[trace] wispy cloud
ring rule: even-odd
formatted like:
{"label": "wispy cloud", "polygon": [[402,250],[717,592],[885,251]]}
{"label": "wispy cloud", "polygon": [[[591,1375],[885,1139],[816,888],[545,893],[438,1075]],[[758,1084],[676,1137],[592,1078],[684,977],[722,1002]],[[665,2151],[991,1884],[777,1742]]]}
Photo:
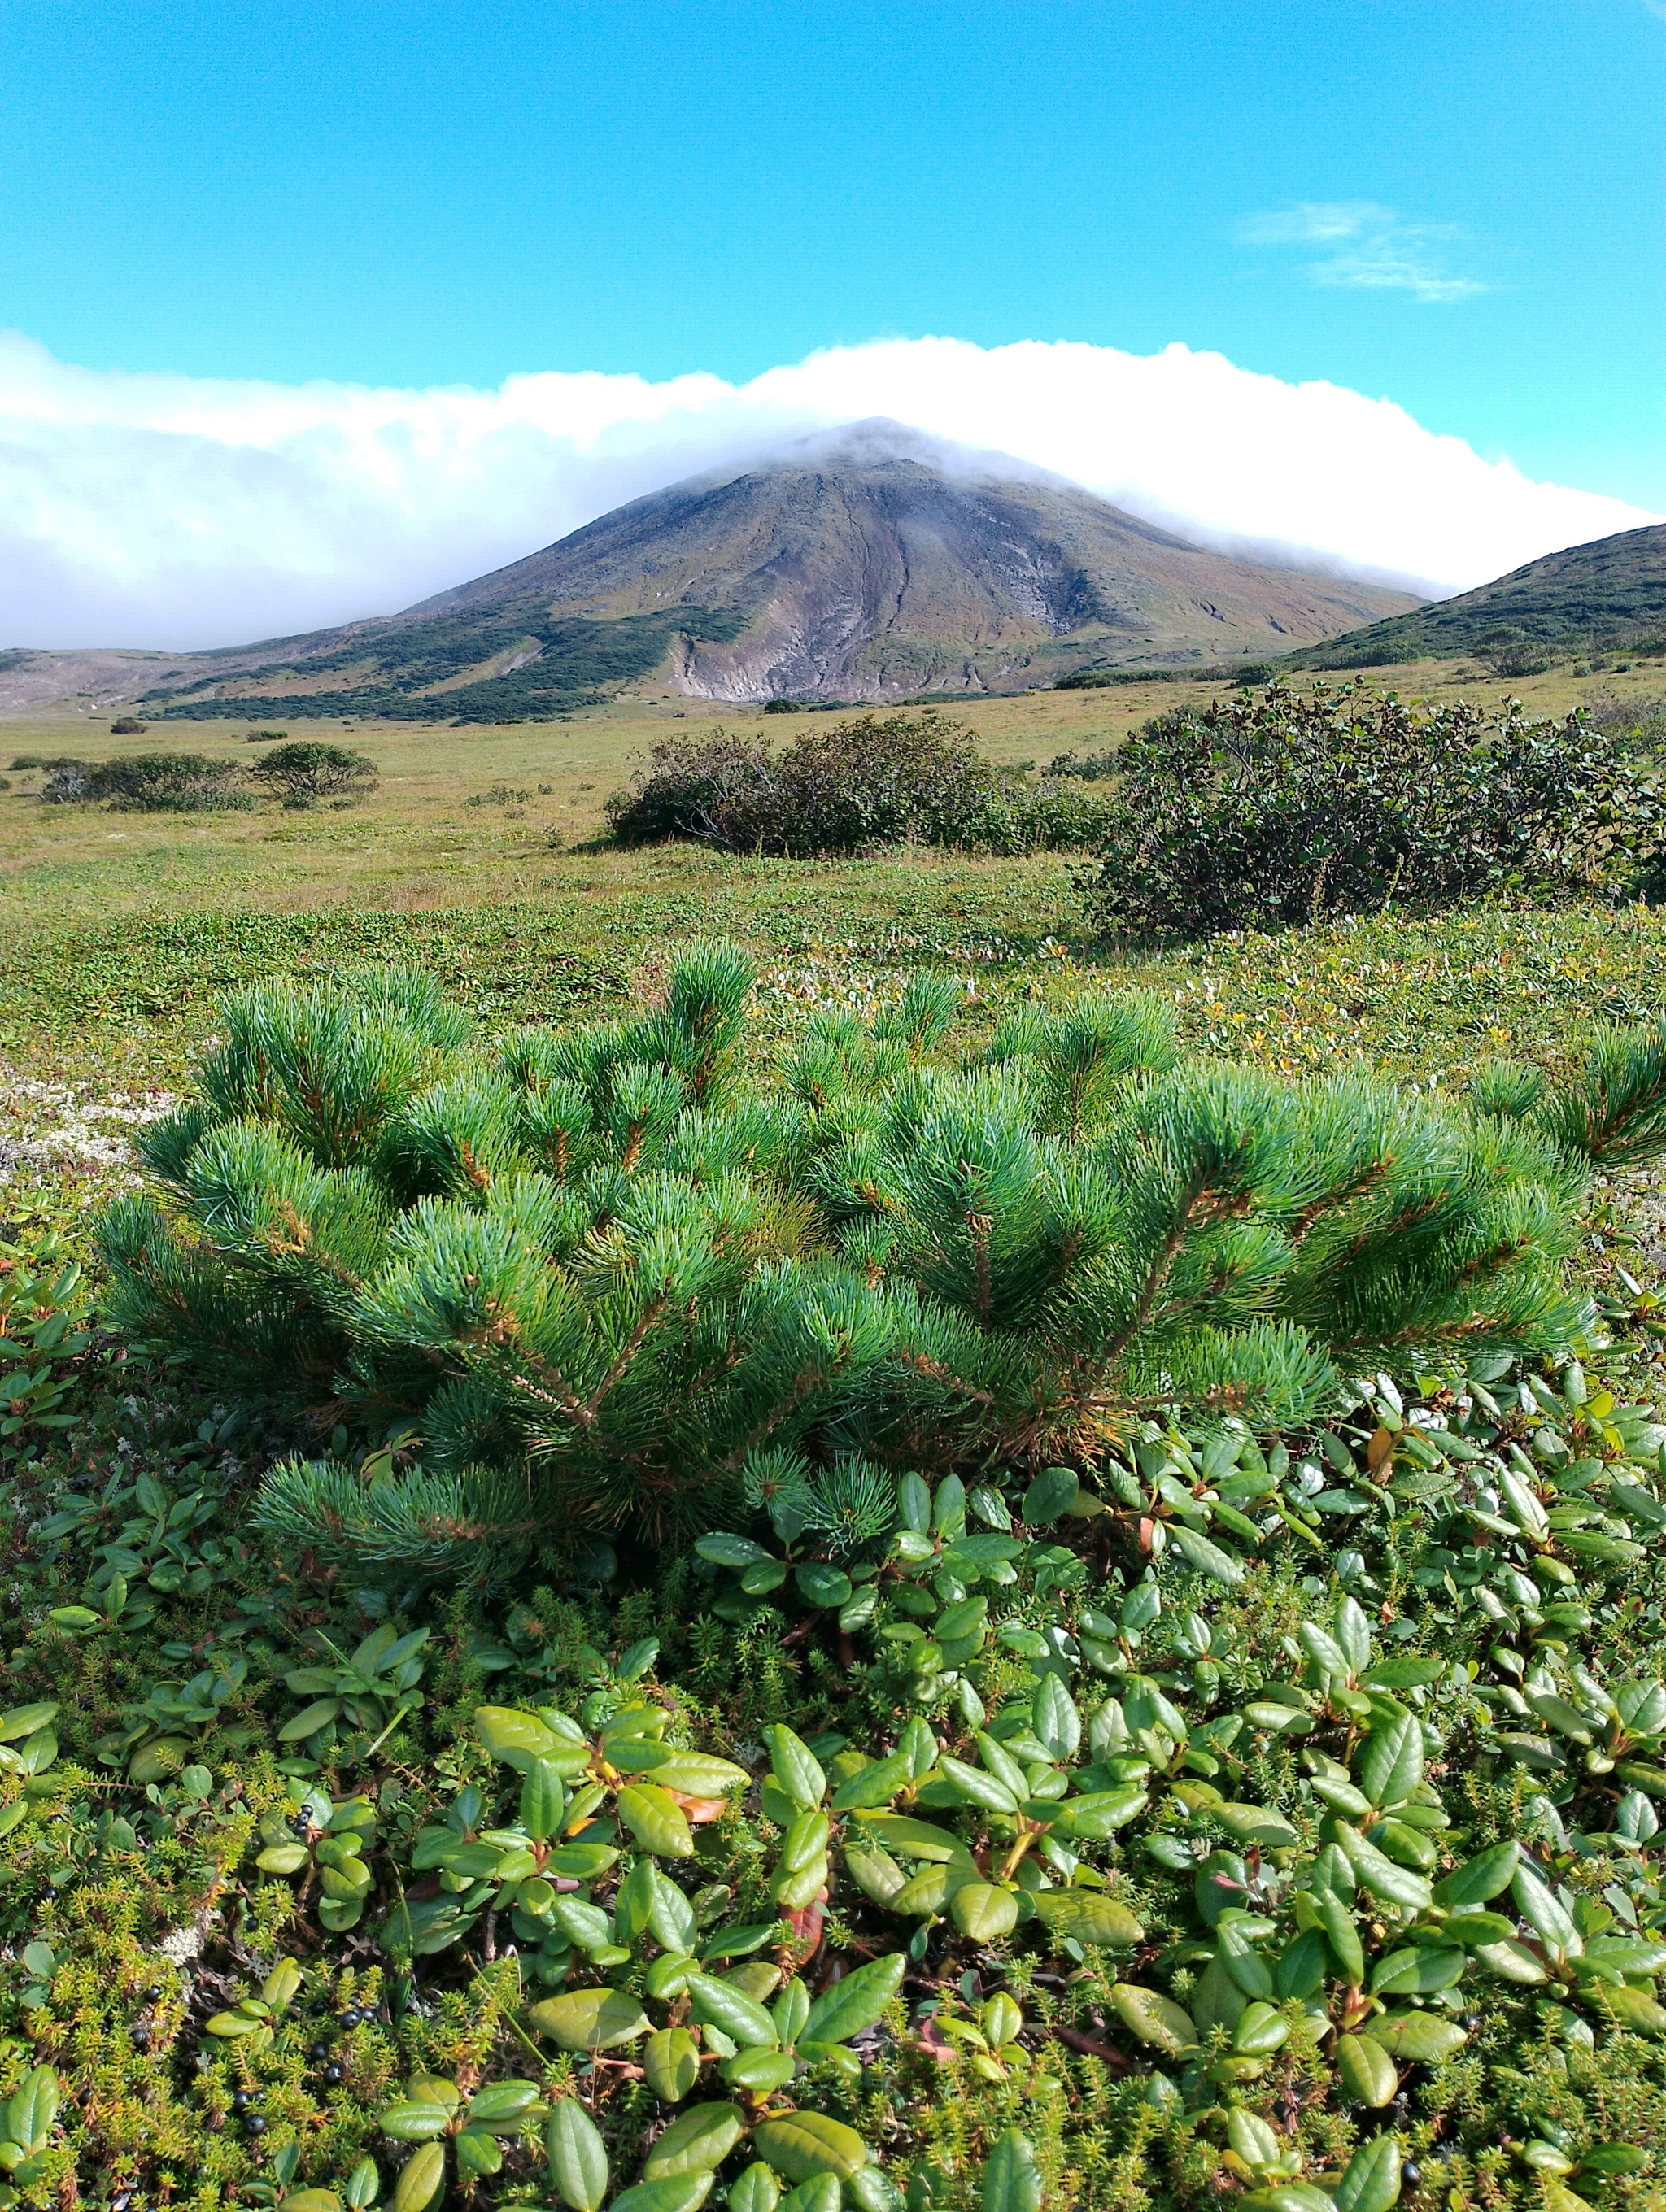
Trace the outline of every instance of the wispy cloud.
{"label": "wispy cloud", "polygon": [[807,431],[885,416],[962,445],[1003,452],[1079,483],[1122,506],[1213,544],[1304,549],[1336,568],[1460,587],[1500,574],[1541,553],[1661,519],[1613,499],[1528,479],[1507,460],[1484,459],[1456,437],[1431,434],[1395,404],[1323,382],[1289,384],[1177,343],[1147,357],[1080,343],[1023,342],[988,349],[951,338],[896,340],[820,353],[737,386],[701,374],[656,384],[627,374],[542,373],[513,378],[495,392],[238,382],[75,368],[22,337],[0,332],[0,645],[228,645],[394,610],[520,556],[620,503],[694,472],[745,461]]}
{"label": "wispy cloud", "polygon": [[1341,289],[1402,291],[1426,303],[1444,304],[1471,297],[1489,288],[1477,279],[1451,273],[1446,264],[1448,251],[1462,235],[1454,226],[1405,222],[1389,208],[1369,202],[1302,203],[1292,208],[1255,215],[1238,226],[1237,236],[1242,243],[1259,246],[1317,248],[1317,256],[1302,264],[1304,273],[1316,285]]}

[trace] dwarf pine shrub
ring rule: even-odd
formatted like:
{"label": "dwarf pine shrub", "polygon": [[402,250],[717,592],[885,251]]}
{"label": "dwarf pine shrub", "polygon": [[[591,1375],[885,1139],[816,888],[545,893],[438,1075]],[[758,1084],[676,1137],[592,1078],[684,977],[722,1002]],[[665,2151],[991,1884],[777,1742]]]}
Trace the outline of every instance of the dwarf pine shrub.
{"label": "dwarf pine shrub", "polygon": [[786,1486],[830,1528],[886,1513],[897,1476],[1095,1467],[1131,1423],[1164,1404],[1280,1429],[1322,1419],[1357,1374],[1435,1368],[1448,1357],[1547,1352],[1567,1343],[1586,1316],[1561,1275],[1592,1159],[1646,1160],[1666,1147],[1666,1033],[1599,1038],[1584,1079],[1553,1096],[1497,1075],[1474,1108],[1410,1095],[1356,1074],[1303,1083],[1180,1054],[1166,1006],[1137,993],[1019,1017],[957,1064],[943,1059],[954,987],[922,976],[879,1022],[823,1019],[767,1078],[742,1063],[748,963],[721,944],[679,962],[664,1005],[623,1023],[478,1040],[423,977],[395,971],[339,984],[261,986],[231,997],[192,1099],[141,1139],[159,1192],[117,1205],[101,1231],[117,1327],[185,1355],[201,1376],[311,1419],[421,1438],[376,1484],[324,1465],[274,1476],[264,1496],[268,1525],[332,1557],[447,1575],[572,1549],[599,1530],[654,1540],[726,1521]]}

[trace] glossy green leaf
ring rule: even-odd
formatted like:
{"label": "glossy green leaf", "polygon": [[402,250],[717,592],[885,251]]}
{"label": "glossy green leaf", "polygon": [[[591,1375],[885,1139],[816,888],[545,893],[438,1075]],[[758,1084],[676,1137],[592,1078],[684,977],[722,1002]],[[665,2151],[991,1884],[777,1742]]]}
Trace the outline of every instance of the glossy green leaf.
{"label": "glossy green leaf", "polygon": [[754,2148],[775,2172],[794,2185],[815,2173],[831,2172],[842,2177],[854,2172],[868,2162],[868,2152],[860,2136],[845,2124],[814,2112],[797,2112],[763,2121],[753,2134]]}
{"label": "glossy green leaf", "polygon": [[1030,2142],[1017,2127],[1008,2127],[997,2140],[985,2162],[980,2202],[981,2212],[1039,2212],[1043,2201],[1042,2178]]}
{"label": "glossy green leaf", "polygon": [[1085,1944],[1113,1948],[1131,1948],[1144,1940],[1144,1929],[1127,1906],[1113,1898],[1090,1889],[1072,1887],[1035,1892],[1031,1901],[1037,1914],[1055,1936],[1071,1937]]}
{"label": "glossy green leaf", "polygon": [[768,2011],[733,1984],[697,1972],[688,1973],[686,1985],[695,2017],[703,2024],[714,2025],[739,2045],[772,2047],[777,2040],[775,2027]]}
{"label": "glossy green leaf", "polygon": [[1414,1717],[1408,1716],[1372,1727],[1359,1753],[1357,1772],[1360,1786],[1373,1806],[1383,1808],[1399,1804],[1408,1798],[1423,1778],[1424,1746],[1421,1725]]}
{"label": "glossy green leaf", "polygon": [[1510,1886],[1520,1859],[1519,1845],[1512,1840],[1491,1847],[1469,1859],[1434,1886],[1434,1901],[1451,1912],[1484,1905]]}
{"label": "glossy green leaf", "polygon": [[1012,1891],[987,1883],[970,1882],[958,1889],[950,1901],[950,1915],[962,1935],[980,1944],[992,1942],[1011,1933],[1018,1922],[1018,1898]]}
{"label": "glossy green leaf", "polygon": [[643,2166],[643,2179],[650,2180],[694,2172],[714,2172],[745,2134],[745,2119],[737,2106],[725,2103],[701,2103],[679,2114],[656,2140]]}
{"label": "glossy green leaf", "polygon": [[779,2182],[771,2168],[761,2159],[745,2167],[737,2180],[732,2185],[728,2199],[729,2212],[775,2212],[781,2194]]}
{"label": "glossy green leaf", "polygon": [[545,2141],[550,2175],[564,2203],[574,2212],[597,2212],[605,2197],[609,2177],[609,2165],[603,2138],[588,2115],[575,2098],[565,2097],[554,2105],[545,2124]]}
{"label": "glossy green leaf", "polygon": [[529,2007],[528,2016],[533,2026],[566,2051],[597,2051],[634,2040],[649,2032],[650,2023],[633,1997],[605,1988],[593,1988],[566,1992]]}
{"label": "glossy green leaf", "polygon": [[1118,1982],[1110,1990],[1110,2003],[1125,2027],[1139,2040],[1177,2058],[1195,2051],[1200,2039],[1191,2014],[1158,1991],[1136,1984]]}
{"label": "glossy green leaf", "polygon": [[1468,2039],[1464,2030],[1455,2021],[1428,2011],[1411,2011],[1401,2014],[1387,2014],[1367,2021],[1360,2031],[1402,2063],[1438,2063],[1451,2057]]}
{"label": "glossy green leaf", "polygon": [[812,2002],[800,2040],[836,2044],[847,2042],[879,2021],[901,1988],[907,1966],[906,1955],[899,1952],[882,1956],[841,1978]]}
{"label": "glossy green leaf", "polygon": [[1052,1759],[1064,1763],[1074,1759],[1082,1740],[1081,1717],[1067,1687],[1056,1676],[1049,1674],[1042,1678],[1033,1696],[1031,1710],[1033,1732]]}
{"label": "glossy green leaf", "polygon": [[708,2169],[638,2183],[613,2198],[607,2212],[697,2212],[710,2192],[715,2177]]}
{"label": "glossy green leaf", "polygon": [[1385,2047],[1365,2035],[1345,2034],[1336,2039],[1335,2059],[1345,2093],[1353,2102],[1372,2108],[1381,2108],[1391,2100],[1398,2088],[1398,2069]]}
{"label": "glossy green leaf", "polygon": [[439,2203],[444,2192],[446,2179],[446,2152],[442,2142],[429,2141],[417,2148],[400,2169],[391,2203],[392,2212],[429,2212]]}
{"label": "glossy green leaf", "polygon": [[1399,2198],[1402,2184],[1402,2158],[1396,2137],[1384,2134],[1360,2146],[1353,2154],[1334,2192],[1336,2212],[1386,2212]]}
{"label": "glossy green leaf", "polygon": [[1049,1525],[1067,1512],[1075,1501],[1080,1484],[1075,1472],[1060,1466],[1044,1470],[1027,1488],[1020,1510],[1023,1520],[1031,1528]]}
{"label": "glossy green leaf", "polygon": [[806,1808],[819,1806],[827,1788],[824,1770],[799,1736],[782,1723],[764,1728],[762,1735],[775,1779],[793,1801]]}
{"label": "glossy green leaf", "polygon": [[685,2028],[656,2030],[648,2039],[640,2057],[645,2076],[655,2096],[665,2104],[680,2103],[696,2084],[699,2075],[699,2050],[694,2038]]}
{"label": "glossy green leaf", "polygon": [[694,1848],[692,1833],[684,1813],[666,1789],[654,1784],[634,1783],[619,1790],[617,1802],[620,1817],[645,1850],[666,1857],[690,1856]]}

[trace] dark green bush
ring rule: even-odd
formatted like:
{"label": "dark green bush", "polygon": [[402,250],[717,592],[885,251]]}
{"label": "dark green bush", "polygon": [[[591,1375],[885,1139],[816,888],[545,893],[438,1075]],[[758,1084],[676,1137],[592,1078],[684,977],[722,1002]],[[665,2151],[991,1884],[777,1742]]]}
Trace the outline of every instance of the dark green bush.
{"label": "dark green bush", "polygon": [[[41,796],[107,802],[118,811],[179,812],[244,809],[253,803],[237,764],[191,753],[158,753],[133,756],[87,768],[56,770]],[[57,788],[79,779],[79,790]]]}
{"label": "dark green bush", "polygon": [[284,805],[290,809],[307,809],[324,799],[358,796],[374,787],[378,779],[374,762],[359,751],[320,741],[298,740],[280,744],[252,765],[247,773],[269,792],[281,797]]}
{"label": "dark green bush", "polygon": [[1049,764],[1046,773],[1050,779],[1073,779],[1088,781],[1105,781],[1119,774],[1119,751],[1114,748],[1106,748],[1080,755],[1073,750],[1055,757]]}
{"label": "dark green bush", "polygon": [[237,763],[189,754],[145,755],[104,765],[89,777],[89,796],[107,798],[117,811],[210,811],[245,809],[252,802]]}
{"label": "dark green bush", "polygon": [[805,857],[909,842],[1009,853],[1091,841],[1099,826],[1095,811],[1056,790],[1035,792],[980,757],[971,732],[929,711],[922,714],[863,715],[833,726],[808,728],[777,756],[763,737],[716,731],[708,738],[673,738],[657,742],[631,791],[608,801],[607,815],[615,840],[626,846],[687,838],[727,851]]}
{"label": "dark green bush", "polygon": [[1662,847],[1660,807],[1654,785],[1620,744],[1574,714],[1561,722],[1529,720],[1514,702],[1496,720],[1462,702],[1423,710],[1353,684],[1335,691],[1319,684],[1301,696],[1280,684],[1201,710],[1180,708],[1154,719],[1121,748],[1099,864],[1080,879],[1098,927],[1140,937],[1284,927],[1394,907],[1429,913],[1502,891],[1541,901],[1621,888]]}
{"label": "dark green bush", "polygon": [[371,1489],[330,1470],[272,1480],[261,1511],[289,1546],[422,1577],[501,1572],[530,1556],[570,1561],[611,1531],[659,1542],[787,1485],[823,1499],[870,1479],[887,1498],[898,1474],[1091,1462],[1102,1437],[1164,1401],[1286,1425],[1322,1417],[1351,1376],[1471,1351],[1555,1348],[1582,1326],[1560,1274],[1590,1159],[1648,1160],[1666,1144],[1666,1036],[1614,1033],[1566,1094],[1489,1091],[1480,1113],[1439,1106],[1358,1077],[1302,1085],[1220,1063],[1180,1061],[1168,1008],[1137,994],[1014,1020],[955,1073],[925,1064],[952,1018],[953,988],[921,977],[878,1026],[818,1022],[774,1082],[745,1080],[739,1062],[749,968],[721,945],[679,963],[665,1007],[626,1023],[476,1045],[423,978],[390,973],[354,987],[261,987],[230,999],[194,1097],[141,1143],[166,1196],[119,1206],[103,1228],[113,1318],[130,1336],[169,1346],[222,1389],[271,1395],[295,1414],[419,1432],[422,1468]]}

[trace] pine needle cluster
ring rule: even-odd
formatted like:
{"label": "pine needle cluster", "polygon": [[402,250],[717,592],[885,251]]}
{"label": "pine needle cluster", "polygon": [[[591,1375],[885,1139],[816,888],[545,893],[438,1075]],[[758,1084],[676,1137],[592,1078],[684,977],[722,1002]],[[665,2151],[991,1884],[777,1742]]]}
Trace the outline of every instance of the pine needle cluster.
{"label": "pine needle cluster", "polygon": [[624,1022],[479,1040],[424,976],[390,970],[331,984],[259,986],[233,997],[192,1097],[143,1141],[159,1193],[119,1204],[101,1230],[117,1328],[185,1354],[203,1377],[310,1419],[409,1438],[368,1478],[327,1462],[293,1464],[269,1478],[259,1510],[268,1531],[329,1557],[449,1574],[569,1551],[607,1530],[660,1543],[767,1504],[851,1547],[890,1526],[903,1473],[1000,1482],[1062,1463],[1088,1475],[1145,1411],[1168,1404],[1274,1429],[1316,1421],[1340,1401],[1347,1376],[1564,1346],[1586,1319],[1563,1269],[1593,1160],[1634,1164],[1666,1149],[1666,1032],[1601,1036],[1578,1084],[1553,1096],[1517,1071],[1490,1070],[1473,1102],[1442,1103],[1353,1074],[1303,1083],[1180,1053],[1167,1006],[1137,993],[1023,1016],[958,1062],[947,1054],[955,987],[922,975],[879,1022],[824,1018],[766,1079],[742,1064],[750,966],[736,947],[695,947],[677,964],[664,1004]]}

